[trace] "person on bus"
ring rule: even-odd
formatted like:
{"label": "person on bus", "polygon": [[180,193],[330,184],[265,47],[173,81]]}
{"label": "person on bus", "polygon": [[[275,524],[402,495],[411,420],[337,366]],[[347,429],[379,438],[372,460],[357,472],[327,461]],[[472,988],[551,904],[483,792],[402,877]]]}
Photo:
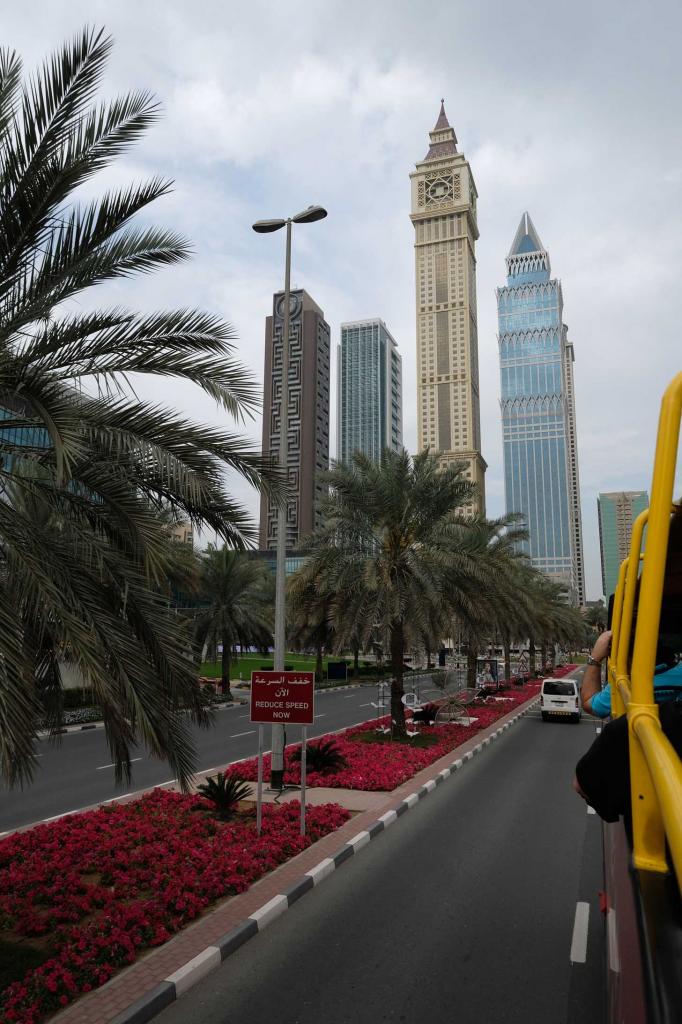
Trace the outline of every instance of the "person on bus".
{"label": "person on bus", "polygon": [[[625,715],[606,724],[589,749],[577,763],[572,787],[597,813],[606,822],[615,822],[623,815],[626,828],[630,833],[631,824],[628,723]],[[659,714],[662,730],[678,754],[682,758],[682,701],[668,701],[659,705]]]}
{"label": "person on bus", "polygon": [[[654,698],[657,703],[682,700],[682,661],[678,661],[675,651],[675,645],[679,651],[679,636],[675,636],[676,644],[671,644],[669,637],[682,629],[682,525],[682,506],[678,505],[671,520],[663,592],[659,642],[656,654],[656,663],[654,677]],[[601,665],[609,653],[612,635],[608,629],[600,634],[588,658],[581,686],[581,697],[584,710],[598,718],[608,718],[611,713],[611,693],[610,684],[601,690]]]}
{"label": "person on bus", "polygon": [[[679,505],[671,522],[665,574],[654,680],[654,698],[659,707],[661,727],[678,754],[682,757],[682,661],[674,654],[681,649],[682,611],[682,511]],[[604,727],[590,748],[577,764],[573,784],[574,788],[605,821],[612,822],[624,815],[626,827],[630,826],[630,790],[628,728],[627,717],[621,716]],[[581,692],[584,709],[599,718],[609,717],[611,710],[610,686],[600,689],[600,664],[610,651],[611,631],[604,631],[594,645],[584,676]]]}

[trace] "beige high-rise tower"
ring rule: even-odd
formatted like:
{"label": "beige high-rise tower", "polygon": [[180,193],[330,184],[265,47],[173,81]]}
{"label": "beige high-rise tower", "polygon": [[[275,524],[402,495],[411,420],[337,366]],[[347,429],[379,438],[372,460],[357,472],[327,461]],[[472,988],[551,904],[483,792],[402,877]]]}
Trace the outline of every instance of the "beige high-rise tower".
{"label": "beige high-rise tower", "polygon": [[426,156],[411,174],[411,219],[415,228],[417,370],[418,408],[418,446],[439,452],[445,462],[461,461],[467,464],[466,475],[477,484],[478,496],[472,508],[485,515],[485,471],[487,467],[481,453],[477,323],[475,242],[479,235],[476,218],[476,189],[470,167],[463,154],[458,153],[456,134],[449,124],[442,101],[437,124],[430,133],[430,146]]}

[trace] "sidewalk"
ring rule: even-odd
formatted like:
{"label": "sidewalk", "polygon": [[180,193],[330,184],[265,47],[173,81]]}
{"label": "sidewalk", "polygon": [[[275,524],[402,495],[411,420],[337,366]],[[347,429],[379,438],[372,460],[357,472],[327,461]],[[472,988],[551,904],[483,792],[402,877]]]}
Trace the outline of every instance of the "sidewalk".
{"label": "sidewalk", "polygon": [[[295,900],[383,830],[505,730],[538,700],[534,696],[390,793],[324,790],[324,799],[312,789],[307,790],[310,801],[317,803],[335,801],[358,811],[350,821],[256,883],[245,893],[227,899],[164,945],[152,950],[100,988],[79,999],[75,1004],[53,1018],[56,1024],[110,1024],[116,1019],[117,1024],[143,1024],[240,945],[285,910]],[[242,930],[233,941],[224,942],[236,930]],[[297,799],[297,791],[292,790],[289,799]]]}

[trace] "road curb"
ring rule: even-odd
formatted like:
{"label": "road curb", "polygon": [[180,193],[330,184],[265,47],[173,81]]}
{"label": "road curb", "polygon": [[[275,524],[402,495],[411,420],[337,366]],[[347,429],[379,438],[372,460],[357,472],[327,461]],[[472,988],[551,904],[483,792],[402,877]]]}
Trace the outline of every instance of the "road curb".
{"label": "road curb", "polygon": [[236,926],[222,936],[112,1019],[110,1024],[145,1024],[197,983],[288,909],[306,893],[320,884],[341,865],[352,857],[450,777],[455,774],[537,705],[539,696],[532,699],[516,714],[509,718],[492,733],[427,781],[330,855],[322,860],[281,893],[273,897]]}

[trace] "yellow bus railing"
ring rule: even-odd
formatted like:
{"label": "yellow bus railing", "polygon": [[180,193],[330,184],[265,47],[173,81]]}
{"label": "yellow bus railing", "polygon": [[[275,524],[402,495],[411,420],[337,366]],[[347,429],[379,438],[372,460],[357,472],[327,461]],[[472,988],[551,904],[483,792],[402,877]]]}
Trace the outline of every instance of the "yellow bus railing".
{"label": "yellow bus railing", "polygon": [[619,642],[621,634],[621,618],[623,614],[623,596],[625,589],[626,572],[628,568],[628,559],[624,557],[619,570],[619,577],[613,597],[613,611],[611,615],[611,655],[608,660],[608,681],[611,685],[611,697],[615,688],[615,653],[619,647]]}
{"label": "yellow bus railing", "polygon": [[638,577],[644,531],[648,521],[649,510],[645,509],[635,520],[632,527],[630,555],[624,562],[625,572],[622,581],[619,576],[619,584],[622,588],[621,599],[621,614],[617,639],[612,642],[612,648],[615,652],[614,686],[612,682],[612,712],[615,718],[624,713],[630,698],[628,670],[632,624]]}
{"label": "yellow bus railing", "polygon": [[[670,383],[662,399],[648,517],[639,516],[634,525],[630,556],[622,566],[614,608],[619,600],[615,665],[616,686],[612,688],[612,697],[625,706],[628,720],[633,830],[633,857],[636,868],[667,873],[666,839],[679,886],[682,890],[682,762],[661,729],[658,708],[654,701],[653,684],[677,455],[682,407],[682,376],[681,372]],[[642,573],[631,673],[626,672],[642,533],[648,520],[647,541]]]}

